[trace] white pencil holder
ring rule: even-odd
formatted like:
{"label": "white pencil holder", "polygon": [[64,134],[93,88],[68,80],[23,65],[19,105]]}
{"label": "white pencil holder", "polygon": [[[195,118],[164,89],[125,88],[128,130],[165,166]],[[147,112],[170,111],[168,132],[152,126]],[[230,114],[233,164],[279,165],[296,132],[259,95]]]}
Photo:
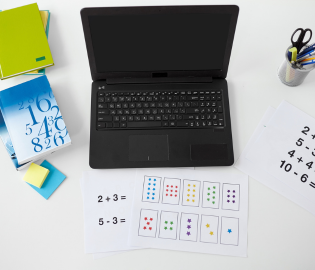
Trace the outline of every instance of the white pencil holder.
{"label": "white pencil holder", "polygon": [[301,84],[309,73],[315,68],[315,65],[310,65],[306,66],[301,69],[295,66],[290,63],[287,56],[288,54],[288,50],[292,48],[292,46],[289,46],[285,53],[285,58],[278,70],[278,76],[282,83],[288,86],[297,86]]}

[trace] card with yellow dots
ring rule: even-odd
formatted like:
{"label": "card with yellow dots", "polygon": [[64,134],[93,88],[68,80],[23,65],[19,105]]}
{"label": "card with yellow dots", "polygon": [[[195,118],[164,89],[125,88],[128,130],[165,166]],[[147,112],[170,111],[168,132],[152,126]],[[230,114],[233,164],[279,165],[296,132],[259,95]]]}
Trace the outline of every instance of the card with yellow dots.
{"label": "card with yellow dots", "polygon": [[217,243],[218,241],[218,233],[219,221],[219,217],[214,215],[201,215],[201,224],[200,228],[201,228],[200,236],[200,240],[201,242],[210,243]]}
{"label": "card with yellow dots", "polygon": [[183,205],[199,207],[200,189],[200,181],[192,180],[184,180],[183,191],[183,196],[182,201],[183,199]]}

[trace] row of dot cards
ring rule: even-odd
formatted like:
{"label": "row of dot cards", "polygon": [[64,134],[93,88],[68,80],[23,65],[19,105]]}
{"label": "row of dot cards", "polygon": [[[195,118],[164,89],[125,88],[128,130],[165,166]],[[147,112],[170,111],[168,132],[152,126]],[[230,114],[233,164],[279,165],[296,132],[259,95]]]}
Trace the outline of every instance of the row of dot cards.
{"label": "row of dot cards", "polygon": [[144,176],[143,185],[142,201],[144,202],[170,204],[176,205],[181,204],[184,206],[191,206],[196,207],[200,206],[206,208],[219,208],[220,202],[220,193],[222,197],[222,203],[221,205],[222,209],[239,211],[240,193],[240,185],[236,184],[222,183],[222,195],[220,190],[221,184],[217,182],[204,181],[201,185],[201,181],[184,179],[183,181],[180,179],[164,177],[164,178],[156,176]]}
{"label": "row of dot cards", "polygon": [[217,169],[204,171],[185,169],[142,169],[137,171],[132,216],[132,223],[129,238],[130,246],[147,247],[206,253],[247,257],[247,228],[248,206],[248,177],[232,168],[227,169]]}

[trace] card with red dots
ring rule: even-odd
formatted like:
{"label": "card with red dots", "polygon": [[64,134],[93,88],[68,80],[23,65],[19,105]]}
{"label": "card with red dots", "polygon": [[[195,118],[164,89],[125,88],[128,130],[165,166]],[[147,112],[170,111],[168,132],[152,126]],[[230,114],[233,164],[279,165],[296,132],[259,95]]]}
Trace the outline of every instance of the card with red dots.
{"label": "card with red dots", "polygon": [[[131,246],[156,248],[226,255],[247,257],[247,231],[248,209],[248,177],[234,169],[228,170],[192,170],[159,168],[157,169],[137,169],[132,217],[129,242]],[[144,199],[144,192],[153,179],[160,183],[159,194],[155,194],[158,198],[156,202],[152,204],[152,199]]]}
{"label": "card with red dots", "polygon": [[140,221],[139,226],[139,236],[151,237],[155,237],[156,235],[157,219],[158,215],[158,211],[154,210],[145,209],[141,209]]}
{"label": "card with red dots", "polygon": [[175,205],[179,204],[180,192],[180,187],[181,181],[180,179],[168,178],[165,177],[164,179],[163,194],[163,200],[162,202],[166,204],[175,204]]}

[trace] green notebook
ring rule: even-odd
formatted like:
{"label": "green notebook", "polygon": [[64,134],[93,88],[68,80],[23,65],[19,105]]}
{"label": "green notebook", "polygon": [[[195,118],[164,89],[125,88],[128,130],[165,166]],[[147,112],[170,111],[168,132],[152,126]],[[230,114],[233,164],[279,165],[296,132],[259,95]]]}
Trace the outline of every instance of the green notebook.
{"label": "green notebook", "polygon": [[[47,39],[48,39],[49,30],[50,18],[50,12],[47,10],[40,10],[40,12],[44,27]],[[26,73],[22,74],[24,75],[45,75],[45,69],[46,68]],[[45,23],[44,20],[47,16],[47,20]]]}
{"label": "green notebook", "polygon": [[17,8],[0,12],[0,79],[5,79],[32,71],[42,69],[54,65],[53,59],[49,47],[42,20],[37,4],[36,3]]}

